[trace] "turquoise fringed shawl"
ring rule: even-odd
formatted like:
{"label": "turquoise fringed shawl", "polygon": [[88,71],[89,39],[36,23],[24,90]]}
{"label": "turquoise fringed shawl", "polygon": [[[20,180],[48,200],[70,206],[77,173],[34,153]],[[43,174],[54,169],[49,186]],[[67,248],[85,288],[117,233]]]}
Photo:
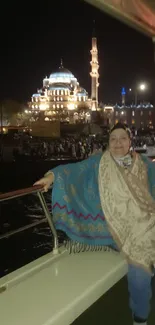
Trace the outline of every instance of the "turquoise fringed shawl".
{"label": "turquoise fringed shawl", "polygon": [[[98,175],[99,165],[102,153],[90,157],[86,160],[79,162],[65,165],[61,165],[51,170],[55,176],[52,193],[52,208],[53,220],[56,228],[65,232],[71,240],[77,241],[85,244],[94,245],[108,245],[116,247],[116,245],[110,233],[101,207],[98,184]],[[155,196],[155,165],[146,156],[142,156],[143,161],[147,164],[148,170],[148,176],[150,192],[154,198]]]}

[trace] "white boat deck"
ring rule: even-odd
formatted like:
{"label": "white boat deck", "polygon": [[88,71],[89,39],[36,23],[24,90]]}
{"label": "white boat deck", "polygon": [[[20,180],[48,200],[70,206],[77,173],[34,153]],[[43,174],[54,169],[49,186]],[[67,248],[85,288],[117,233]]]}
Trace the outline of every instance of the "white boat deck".
{"label": "white boat deck", "polygon": [[127,273],[127,264],[125,260],[119,253],[113,252],[88,252],[70,255],[62,248],[61,254],[55,256],[50,253],[6,276],[0,280],[0,285],[1,291],[4,285],[4,292],[0,293],[0,314],[1,324],[6,325],[69,325],[81,314],[107,291]]}

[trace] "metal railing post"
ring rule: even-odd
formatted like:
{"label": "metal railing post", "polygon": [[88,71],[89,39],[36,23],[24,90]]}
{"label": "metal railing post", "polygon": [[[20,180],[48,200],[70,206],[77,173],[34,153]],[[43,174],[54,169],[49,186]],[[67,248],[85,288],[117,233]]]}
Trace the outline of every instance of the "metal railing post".
{"label": "metal railing post", "polygon": [[43,187],[41,186],[34,186],[28,188],[14,191],[1,194],[0,195],[0,202],[2,202],[30,194],[37,193],[37,195],[41,204],[43,211],[45,215],[45,218],[40,221],[35,222],[29,225],[27,225],[18,229],[18,230],[11,231],[3,235],[0,235],[0,239],[6,238],[8,235],[8,237],[19,232],[30,228],[34,226],[35,225],[40,224],[46,220],[48,223],[50,227],[52,233],[54,237],[54,247],[52,251],[54,254],[58,254],[59,253],[59,249],[58,238],[56,230],[52,221],[51,216],[46,203],[43,193]]}
{"label": "metal railing post", "polygon": [[37,194],[38,196],[43,210],[48,222],[51,229],[51,231],[54,237],[54,243],[53,252],[54,254],[58,254],[59,253],[58,244],[58,238],[57,233],[53,224],[50,213],[47,206],[45,199],[42,192],[37,192]]}

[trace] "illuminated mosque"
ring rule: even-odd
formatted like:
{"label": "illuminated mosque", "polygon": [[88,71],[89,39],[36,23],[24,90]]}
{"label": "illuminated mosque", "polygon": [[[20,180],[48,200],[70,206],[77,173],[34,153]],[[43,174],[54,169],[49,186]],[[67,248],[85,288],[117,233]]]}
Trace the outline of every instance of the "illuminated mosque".
{"label": "illuminated mosque", "polygon": [[98,71],[99,67],[98,62],[98,58],[97,41],[96,37],[92,37],[92,44],[91,55],[92,59],[90,63],[91,65],[91,98],[89,98],[86,90],[80,86],[77,79],[68,69],[64,68],[62,60],[61,59],[61,64],[58,70],[50,74],[50,76],[43,79],[43,87],[37,91],[37,93],[33,94],[31,100],[29,103],[29,108],[33,114],[35,120],[37,120],[38,116],[42,111],[45,121],[57,121],[71,123],[75,123],[80,122],[85,123],[90,122],[91,118],[91,112],[97,110],[98,104],[98,80],[99,76]]}

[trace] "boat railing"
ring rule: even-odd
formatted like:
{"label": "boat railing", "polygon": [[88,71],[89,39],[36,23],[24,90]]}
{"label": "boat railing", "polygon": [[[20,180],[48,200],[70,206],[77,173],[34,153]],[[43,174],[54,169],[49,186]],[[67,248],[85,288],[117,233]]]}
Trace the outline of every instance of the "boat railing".
{"label": "boat railing", "polygon": [[48,222],[49,225],[54,238],[54,242],[53,253],[56,254],[59,252],[58,249],[58,238],[56,230],[52,221],[51,216],[44,197],[43,192],[43,187],[41,186],[34,186],[29,188],[21,189],[1,194],[0,195],[0,202],[2,202],[14,199],[20,197],[32,194],[37,194],[38,197],[43,211],[45,216],[43,219],[24,226],[12,231],[10,231],[4,234],[0,235],[0,239],[6,238],[25,230],[26,230],[33,227],[45,222]]}

